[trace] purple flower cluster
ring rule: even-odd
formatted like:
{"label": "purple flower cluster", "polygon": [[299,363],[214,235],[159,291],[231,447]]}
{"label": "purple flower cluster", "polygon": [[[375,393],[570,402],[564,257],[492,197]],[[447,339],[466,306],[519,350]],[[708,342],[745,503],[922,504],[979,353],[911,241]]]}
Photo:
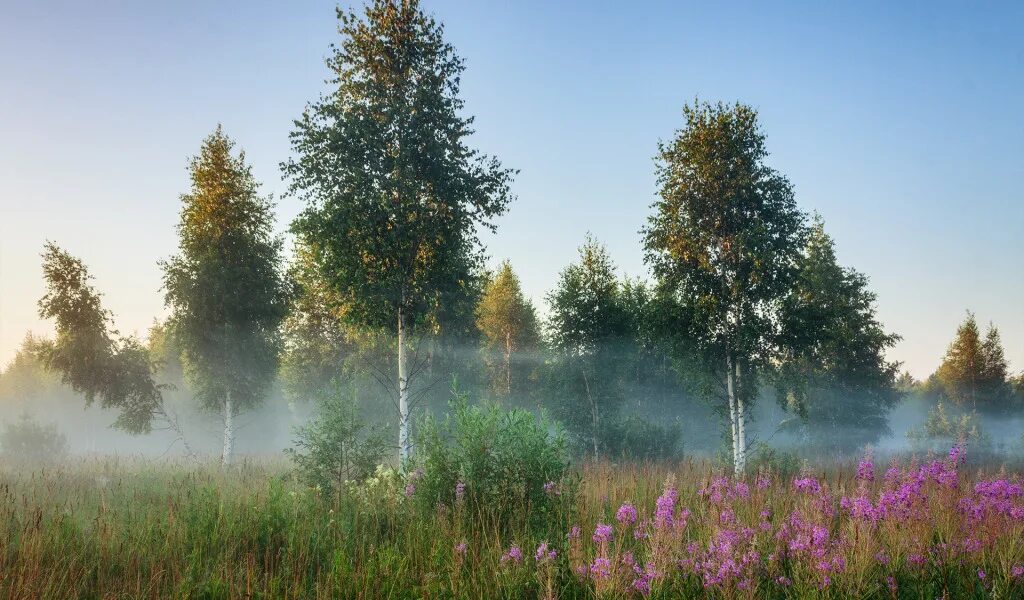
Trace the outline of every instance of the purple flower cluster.
{"label": "purple flower cluster", "polygon": [[502,563],[508,563],[521,564],[523,560],[523,552],[519,546],[513,545],[502,555],[501,560]]}
{"label": "purple flower cluster", "polygon": [[[805,473],[794,480],[790,491],[772,485],[768,472],[759,474],[754,486],[722,476],[710,477],[696,492],[699,533],[686,529],[692,513],[680,505],[680,493],[670,482],[648,512],[631,502],[622,503],[614,514],[615,522],[597,523],[589,540],[581,536],[580,526],[573,526],[567,535],[566,564],[600,597],[633,597],[657,594],[659,582],[678,577],[705,588],[712,596],[746,597],[768,592],[763,586],[829,589],[824,593],[839,598],[851,593],[849,572],[872,564],[874,581],[894,597],[900,596],[899,573],[908,569],[922,576],[936,569],[952,568],[976,574],[982,588],[993,590],[1011,580],[1013,586],[1024,585],[1024,563],[993,563],[994,552],[1024,529],[1024,484],[1006,477],[978,481],[969,487],[957,468],[964,461],[962,448],[945,458],[901,466],[895,463],[879,478],[869,454],[856,467],[856,486],[848,497],[830,493],[830,485]],[[557,555],[544,541],[534,554],[538,576],[551,583]],[[513,545],[501,561],[522,564],[522,552]],[[943,536],[937,537],[937,523],[943,527]],[[751,487],[773,493],[752,492]]]}
{"label": "purple flower cluster", "polygon": [[613,537],[613,526],[599,523],[596,527],[592,539],[596,543],[603,544],[611,541]]}
{"label": "purple flower cluster", "polygon": [[866,454],[858,464],[856,480],[869,483],[874,481],[874,465],[870,454]]}
{"label": "purple flower cluster", "polygon": [[656,501],[656,506],[654,522],[656,528],[662,529],[672,527],[674,523],[674,515],[676,502],[678,501],[678,491],[674,488],[669,486]]}
{"label": "purple flower cluster", "polygon": [[552,562],[556,559],[557,553],[555,549],[551,548],[546,541],[539,545],[535,553],[535,561],[539,563]]}
{"label": "purple flower cluster", "polygon": [[623,525],[632,525],[638,520],[638,513],[636,508],[633,504],[627,503],[623,503],[616,513],[616,520]]}

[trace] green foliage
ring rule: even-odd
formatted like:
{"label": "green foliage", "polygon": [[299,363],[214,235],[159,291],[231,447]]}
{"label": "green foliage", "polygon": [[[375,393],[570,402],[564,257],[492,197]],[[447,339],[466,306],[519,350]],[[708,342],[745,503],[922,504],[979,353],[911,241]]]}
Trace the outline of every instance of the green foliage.
{"label": "green foliage", "polygon": [[786,481],[797,475],[804,463],[797,454],[791,451],[773,447],[763,442],[759,442],[752,448],[750,466],[752,471],[759,472],[769,472]]}
{"label": "green foliage", "polygon": [[146,348],[136,338],[120,336],[111,326],[111,314],[102,307],[99,294],[89,283],[91,278],[83,262],[51,243],[47,243],[43,257],[43,268],[47,291],[39,303],[39,313],[42,318],[55,320],[56,335],[54,341],[40,344],[39,354],[46,367],[61,374],[62,381],[76,391],[85,395],[87,405],[99,398],[102,406],[117,408],[120,412],[114,426],[132,433],[146,433],[151,430],[153,418],[165,417],[161,388],[153,379],[154,366]]}
{"label": "green foliage", "polygon": [[316,263],[347,305],[350,317],[357,323],[393,327],[400,312],[412,322],[435,310],[469,280],[479,257],[475,228],[503,212],[509,200],[508,183],[512,173],[495,161],[466,146],[471,120],[460,116],[464,103],[459,97],[459,79],[465,66],[443,39],[441,26],[419,9],[418,2],[377,1],[366,7],[363,17],[339,9],[341,41],[328,61],[335,90],[306,108],[291,137],[296,158],[283,166],[293,192],[308,201],[307,208],[293,224],[293,230],[309,244]]}
{"label": "green foliage", "polygon": [[291,136],[294,158],[282,165],[293,194],[307,201],[306,208],[292,224],[293,233],[309,248],[323,278],[341,299],[350,323],[397,332],[397,384],[400,460],[408,459],[408,431],[411,407],[409,383],[423,366],[407,364],[408,335],[420,328],[435,334],[444,329],[448,317],[458,326],[465,323],[450,307],[471,307],[482,257],[477,228],[494,228],[492,220],[507,209],[511,171],[466,145],[472,119],[461,116],[464,104],[459,95],[463,63],[443,37],[443,28],[420,9],[418,1],[377,0],[366,7],[363,16],[338,9],[340,40],[327,62],[333,76],[328,82],[336,88],[330,94],[307,106]]}
{"label": "green foliage", "polygon": [[970,312],[958,328],[954,339],[948,348],[941,364],[935,373],[933,390],[958,405],[981,410],[998,410],[1007,408],[1012,396],[1008,368],[998,330],[991,323],[983,340],[974,314]]}
{"label": "green foliage", "polygon": [[676,459],[682,456],[682,435],[680,423],[660,423],[631,415],[624,418],[603,421],[600,436],[600,443],[608,457],[615,459],[638,460],[657,460]]}
{"label": "green foliage", "polygon": [[47,342],[29,333],[24,339],[21,346],[17,349],[14,357],[0,373],[0,403],[22,402],[29,404],[55,394],[60,385],[59,376],[45,367],[42,354],[47,347]]}
{"label": "green foliage", "polygon": [[389,447],[381,427],[368,428],[359,415],[356,404],[347,397],[340,388],[335,393],[322,401],[317,415],[308,425],[296,428],[294,446],[285,451],[294,463],[301,479],[329,496],[345,487],[350,482],[356,483],[365,480],[375,469]]}
{"label": "green foliage", "polygon": [[190,160],[191,191],[181,196],[182,208],[178,229],[180,254],[163,263],[165,300],[172,313],[168,323],[176,343],[184,354],[186,370],[190,384],[207,407],[221,410],[229,393],[235,408],[260,403],[275,374],[280,343],[278,328],[286,313],[290,291],[281,269],[281,241],[273,235],[273,207],[269,199],[259,196],[259,187],[242,152],[233,155],[234,144],[219,127],[203,141],[199,155]]}
{"label": "green foliage", "polygon": [[798,210],[789,180],[766,165],[767,152],[755,111],[750,106],[698,103],[684,107],[685,125],[670,142],[660,144],[657,173],[661,193],[644,233],[647,261],[661,285],[692,312],[693,338],[711,350],[732,352],[739,361],[772,356],[778,300],[792,287],[805,234],[804,215]]}
{"label": "green foliage", "polygon": [[66,436],[58,431],[56,424],[42,424],[24,412],[17,422],[5,423],[0,433],[0,455],[7,461],[26,464],[51,464],[59,462],[68,455],[68,446]]}
{"label": "green foliage", "polygon": [[338,295],[320,276],[308,246],[300,243],[295,246],[295,256],[291,265],[289,276],[296,286],[296,293],[292,301],[289,312],[282,325],[283,349],[279,374],[286,394],[292,401],[303,401],[317,398],[350,365],[350,360],[369,344],[359,342],[354,329],[345,322],[345,307]]}
{"label": "green foliage", "polygon": [[[456,487],[461,481],[464,485],[464,501],[471,512],[478,513],[503,523],[528,511],[538,515],[549,514],[560,502],[572,500],[571,489],[566,488],[568,471],[565,438],[559,429],[543,418],[521,409],[504,410],[493,404],[469,406],[464,396],[456,396],[444,421],[426,416],[417,431],[416,475],[413,480],[415,498],[428,510],[434,510],[440,502],[453,507],[456,503]],[[557,485],[554,490],[544,488],[550,481]]]}
{"label": "green foliage", "polygon": [[[661,194],[643,234],[647,261],[659,283],[660,293],[672,298],[687,328],[675,331],[696,349],[686,351],[686,363],[699,364],[726,384],[736,472],[742,472],[746,449],[745,430],[746,402],[754,398],[758,390],[758,371],[766,369],[779,354],[778,338],[781,300],[791,290],[806,235],[805,216],[798,210],[790,182],[766,164],[767,152],[755,109],[742,105],[696,103],[684,107],[685,125],[670,142],[660,144],[657,171]],[[721,391],[715,391],[714,398],[722,398]]]}
{"label": "green foliage", "polygon": [[555,358],[547,368],[548,387],[554,390],[554,412],[579,440],[589,439],[590,449],[596,459],[600,454],[600,434],[603,419],[614,417],[624,400],[620,369],[623,365],[621,351],[630,334],[628,315],[620,295],[620,285],[615,273],[615,268],[605,247],[589,236],[579,251],[579,260],[562,270],[555,288],[546,298],[551,309],[546,331]]}
{"label": "green foliage", "polygon": [[799,272],[793,288],[783,303],[782,345],[785,350],[778,368],[777,385],[786,408],[802,418],[814,445],[833,451],[851,451],[876,441],[888,431],[887,414],[900,397],[895,385],[898,363],[886,361],[885,354],[900,338],[884,331],[876,316],[876,295],[868,289],[868,280],[862,273],[839,266],[832,241],[819,217],[815,222],[799,265]]}
{"label": "green foliage", "polygon": [[943,403],[939,402],[928,414],[924,423],[920,428],[912,429],[907,432],[908,439],[916,446],[924,449],[941,450],[957,443],[967,443],[974,449],[981,448],[987,450],[991,444],[990,440],[980,427],[978,415],[973,412],[964,412],[955,408],[951,416]]}
{"label": "green foliage", "polygon": [[476,324],[482,335],[486,364],[491,373],[492,389],[501,396],[512,397],[514,389],[520,393],[519,384],[529,376],[529,363],[520,359],[519,352],[538,351],[540,338],[536,313],[532,304],[523,294],[518,277],[514,273],[509,262],[504,261],[496,275],[486,283],[476,311]]}

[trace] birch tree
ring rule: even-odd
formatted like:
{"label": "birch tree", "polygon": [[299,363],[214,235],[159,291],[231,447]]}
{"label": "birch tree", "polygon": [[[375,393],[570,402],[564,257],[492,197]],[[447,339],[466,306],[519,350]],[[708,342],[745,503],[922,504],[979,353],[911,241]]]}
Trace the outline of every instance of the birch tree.
{"label": "birch tree", "polygon": [[888,414],[901,395],[895,387],[899,364],[886,360],[885,353],[902,338],[886,331],[876,316],[876,295],[868,287],[868,278],[855,270],[843,267],[838,263],[832,238],[826,233],[821,218],[817,218],[812,226],[794,287],[784,302],[782,325],[783,358],[778,365],[778,388],[786,409],[798,415],[805,426],[805,433],[820,449],[848,453],[889,433]]}
{"label": "birch tree", "polygon": [[743,475],[746,461],[746,416],[755,391],[758,367],[766,363],[776,351],[780,302],[792,285],[806,230],[804,215],[798,210],[790,181],[765,164],[767,152],[755,109],[742,105],[711,104],[698,101],[684,108],[685,125],[669,142],[658,145],[657,172],[660,189],[648,226],[644,230],[646,259],[664,292],[669,294],[689,312],[692,331],[679,333],[693,337],[709,366],[724,382],[735,475]]}
{"label": "birch tree", "polygon": [[624,399],[621,372],[626,363],[619,351],[628,338],[628,317],[621,298],[621,288],[614,265],[605,247],[589,236],[579,250],[579,260],[562,269],[555,287],[546,297],[550,314],[546,326],[547,337],[554,355],[549,371],[557,396],[556,413],[580,441],[586,440],[595,460],[600,460],[602,431],[607,429],[610,419],[616,415]]}
{"label": "birch tree", "polygon": [[481,258],[477,227],[493,228],[492,219],[504,212],[509,201],[510,170],[466,145],[473,119],[461,115],[465,104],[459,95],[463,62],[443,38],[443,27],[420,9],[417,1],[376,0],[360,14],[338,9],[340,40],[327,61],[332,91],[309,105],[295,125],[291,138],[295,158],[282,165],[293,193],[308,203],[293,225],[293,231],[311,247],[324,278],[341,295],[355,324],[388,328],[397,337],[398,447],[401,462],[409,458],[410,368],[407,347],[410,336],[451,297],[468,286]]}
{"label": "birch tree", "polygon": [[181,196],[182,207],[179,225],[179,254],[162,263],[166,305],[172,310],[168,324],[171,334],[183,353],[186,378],[206,408],[219,412],[223,419],[222,463],[226,466],[232,462],[236,414],[261,402],[276,373],[280,342],[279,327],[287,311],[288,287],[282,271],[280,239],[274,236],[271,199],[259,195],[259,187],[242,153],[233,154],[233,143],[219,127],[203,143],[200,153],[189,164],[191,191]]}
{"label": "birch tree", "polygon": [[47,293],[38,302],[40,318],[54,319],[55,335],[54,340],[41,340],[31,348],[47,370],[59,375],[62,382],[85,397],[86,407],[97,401],[103,407],[117,410],[119,415],[112,426],[133,434],[144,434],[156,429],[174,432],[189,456],[193,455],[176,416],[167,410],[162,393],[164,387],[153,378],[158,361],[154,360],[149,349],[134,336],[122,336],[113,326],[113,315],[103,307],[101,295],[92,285],[89,273],[83,262],[52,243],[47,243],[43,256],[43,271]]}
{"label": "birch tree", "polygon": [[492,373],[492,386],[497,393],[507,398],[511,397],[513,392],[513,379],[518,384],[518,377],[514,377],[514,362],[520,352],[537,351],[539,344],[538,322],[534,306],[523,294],[518,277],[514,273],[509,262],[505,260],[494,277],[488,280],[476,310],[476,323],[483,336],[483,347],[486,362]]}

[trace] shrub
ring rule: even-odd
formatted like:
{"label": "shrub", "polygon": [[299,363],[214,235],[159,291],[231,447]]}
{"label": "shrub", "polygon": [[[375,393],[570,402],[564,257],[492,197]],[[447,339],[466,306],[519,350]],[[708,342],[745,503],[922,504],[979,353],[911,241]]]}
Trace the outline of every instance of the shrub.
{"label": "shrub", "polygon": [[680,458],[682,454],[681,443],[681,429],[678,423],[663,425],[634,416],[630,416],[620,420],[606,421],[602,428],[600,441],[607,455],[613,459],[651,460]]}
{"label": "shrub", "polygon": [[359,415],[355,404],[338,393],[322,401],[318,414],[309,425],[296,428],[294,447],[285,451],[295,464],[300,479],[328,495],[343,489],[347,482],[362,481],[371,475],[389,447],[381,427],[368,428]]}
{"label": "shrub", "polygon": [[68,453],[68,443],[65,435],[58,431],[56,424],[41,424],[28,414],[23,414],[17,422],[5,424],[3,430],[0,434],[0,453],[11,462],[35,464],[50,464],[58,462],[66,457]]}
{"label": "shrub", "polygon": [[794,452],[773,447],[763,442],[759,442],[749,453],[748,472],[755,473],[762,471],[769,471],[784,479],[788,479],[796,475],[801,469],[803,462],[799,456]]}
{"label": "shrub", "polygon": [[414,468],[407,491],[431,511],[439,504],[451,506],[463,505],[475,513],[506,523],[512,516],[529,514],[540,519],[573,501],[575,486],[567,477],[568,466],[564,433],[543,415],[539,418],[530,412],[519,409],[506,411],[493,404],[470,406],[464,397],[458,396],[451,402],[449,414],[442,422],[428,416],[417,429]]}

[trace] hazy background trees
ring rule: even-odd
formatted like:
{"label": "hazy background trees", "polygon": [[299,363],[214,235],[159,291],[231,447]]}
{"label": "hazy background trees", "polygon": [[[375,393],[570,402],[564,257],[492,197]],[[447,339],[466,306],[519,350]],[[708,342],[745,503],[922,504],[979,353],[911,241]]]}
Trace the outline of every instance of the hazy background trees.
{"label": "hazy background trees", "polygon": [[540,348],[540,333],[536,312],[532,304],[523,294],[519,280],[508,261],[503,261],[494,276],[487,279],[476,312],[476,325],[482,335],[484,358],[490,377],[492,391],[501,398],[523,397],[536,364],[535,357]]}
{"label": "hazy background trees", "polygon": [[838,265],[832,238],[825,232],[824,221],[816,218],[799,263],[795,284],[783,301],[781,343],[784,349],[777,380],[785,407],[800,419],[801,433],[820,449],[836,452],[850,452],[877,441],[889,432],[888,414],[901,396],[895,385],[898,364],[886,360],[885,352],[900,339],[897,335],[886,332],[876,317],[875,296],[868,288],[868,280],[862,273]]}

